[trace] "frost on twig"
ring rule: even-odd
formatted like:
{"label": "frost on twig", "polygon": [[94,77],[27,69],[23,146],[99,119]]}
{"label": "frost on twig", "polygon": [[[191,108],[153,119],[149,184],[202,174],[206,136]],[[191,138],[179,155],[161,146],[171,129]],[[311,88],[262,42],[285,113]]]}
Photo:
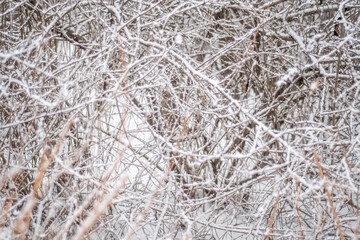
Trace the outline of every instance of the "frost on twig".
{"label": "frost on twig", "polygon": [[285,85],[287,85],[295,80],[295,79],[299,74],[299,70],[296,68],[289,68],[286,73],[286,74],[281,77],[276,83],[277,87],[279,87],[279,88]]}

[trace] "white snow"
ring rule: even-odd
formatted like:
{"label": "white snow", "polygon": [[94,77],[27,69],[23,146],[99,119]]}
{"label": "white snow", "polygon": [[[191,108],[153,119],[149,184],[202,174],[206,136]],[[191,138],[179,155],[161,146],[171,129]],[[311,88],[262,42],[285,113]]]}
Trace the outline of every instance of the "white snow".
{"label": "white snow", "polygon": [[177,34],[175,38],[175,43],[179,45],[182,44],[183,40],[182,36],[179,34]]}
{"label": "white snow", "polygon": [[313,92],[311,93],[315,93],[317,91],[320,84],[320,82],[319,81],[315,81],[317,82],[313,82],[310,86],[310,90]]}
{"label": "white snow", "polygon": [[276,84],[278,87],[282,87],[282,86],[287,84],[293,81],[294,78],[299,74],[299,70],[296,68],[291,68],[289,69],[288,69],[286,74],[279,79],[276,83]]}

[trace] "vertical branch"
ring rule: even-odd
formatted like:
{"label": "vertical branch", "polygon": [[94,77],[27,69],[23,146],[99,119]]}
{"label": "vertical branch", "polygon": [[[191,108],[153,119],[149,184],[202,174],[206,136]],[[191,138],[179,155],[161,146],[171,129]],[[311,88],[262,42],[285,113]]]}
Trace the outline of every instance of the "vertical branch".
{"label": "vertical branch", "polygon": [[[324,189],[326,193],[328,201],[332,211],[334,217],[336,222],[336,225],[340,235],[341,240],[345,240],[345,238],[343,234],[337,214],[334,206],[333,203],[330,192],[328,191],[326,182],[324,181]],[[315,150],[313,150],[313,154],[316,161],[317,167],[318,167],[321,178],[323,180],[325,180],[322,168]]]}
{"label": "vertical branch", "polygon": [[272,214],[270,220],[268,232],[266,238],[266,240],[269,240],[270,239],[270,235],[271,233],[274,220],[277,206],[279,199],[280,195],[280,191],[279,189],[277,196],[274,206]]}
{"label": "vertical branch", "polygon": [[300,211],[299,202],[299,191],[300,193],[299,187],[299,183],[300,182],[296,181],[296,207],[298,222],[300,235],[299,239],[305,239],[304,233],[302,227]]}

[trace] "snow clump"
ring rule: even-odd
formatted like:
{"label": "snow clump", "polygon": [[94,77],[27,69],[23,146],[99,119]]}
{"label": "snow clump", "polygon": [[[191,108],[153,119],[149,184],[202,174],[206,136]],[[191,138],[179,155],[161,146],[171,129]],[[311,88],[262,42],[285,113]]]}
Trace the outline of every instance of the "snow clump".
{"label": "snow clump", "polygon": [[287,84],[293,81],[294,78],[299,74],[299,70],[296,68],[291,68],[289,69],[288,69],[286,74],[279,79],[276,83],[276,84],[278,87],[282,87],[282,86]]}
{"label": "snow clump", "polygon": [[175,43],[179,45],[182,44],[183,40],[182,36],[179,34],[177,34],[175,38]]}

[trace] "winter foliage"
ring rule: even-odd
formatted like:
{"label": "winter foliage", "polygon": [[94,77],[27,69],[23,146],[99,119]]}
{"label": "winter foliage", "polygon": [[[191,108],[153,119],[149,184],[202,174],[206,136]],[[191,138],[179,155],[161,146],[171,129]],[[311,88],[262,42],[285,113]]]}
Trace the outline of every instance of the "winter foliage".
{"label": "winter foliage", "polygon": [[360,0],[321,1],[279,0],[263,1],[194,0],[188,1],[148,0],[2,0],[0,7],[0,239],[360,239]]}

